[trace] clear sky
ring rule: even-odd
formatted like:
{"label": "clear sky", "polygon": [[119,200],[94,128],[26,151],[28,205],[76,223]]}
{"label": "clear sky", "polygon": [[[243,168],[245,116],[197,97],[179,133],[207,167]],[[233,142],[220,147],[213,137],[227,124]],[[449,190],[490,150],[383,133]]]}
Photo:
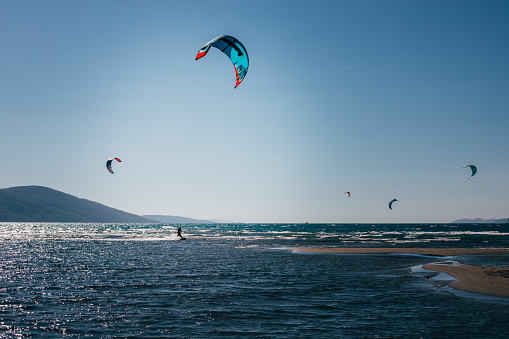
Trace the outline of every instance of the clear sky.
{"label": "clear sky", "polygon": [[[243,222],[448,222],[460,218],[509,218],[509,1],[406,0],[294,1],[173,1],[129,0],[49,1],[1,0],[0,11],[0,187],[42,185],[136,214],[163,214]],[[237,37],[249,51],[250,67],[244,82],[235,90],[235,73],[230,60],[215,48],[205,58],[195,61],[198,50],[212,38],[225,34]],[[114,163],[114,176],[107,172],[104,162],[110,157],[119,157],[123,163]],[[478,166],[478,175],[470,181],[467,163]],[[398,199],[392,212],[387,205],[392,198]]]}

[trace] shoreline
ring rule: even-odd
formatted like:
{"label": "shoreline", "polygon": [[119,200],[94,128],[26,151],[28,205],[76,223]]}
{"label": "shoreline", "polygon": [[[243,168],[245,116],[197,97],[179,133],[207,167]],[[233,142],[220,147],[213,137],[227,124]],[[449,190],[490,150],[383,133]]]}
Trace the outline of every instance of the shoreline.
{"label": "shoreline", "polygon": [[351,254],[412,254],[436,256],[447,256],[470,255],[479,255],[502,254],[509,254],[509,248],[374,248],[367,247],[357,248],[339,248],[317,247],[291,247],[290,249],[300,252],[313,253]]}
{"label": "shoreline", "polygon": [[[459,280],[449,284],[452,288],[468,292],[501,297],[509,297],[509,267],[489,266],[475,266],[469,265],[453,266],[441,264],[427,264],[422,267],[427,270],[445,273]],[[509,254],[509,248],[343,248],[293,247],[292,250],[309,253],[355,254],[413,254],[435,256],[483,255]]]}
{"label": "shoreline", "polygon": [[501,297],[509,297],[509,267],[485,266],[475,266],[469,265],[455,266],[445,265],[430,264],[422,266],[427,270],[441,272],[445,273],[459,280],[448,285],[454,289],[468,292]]}

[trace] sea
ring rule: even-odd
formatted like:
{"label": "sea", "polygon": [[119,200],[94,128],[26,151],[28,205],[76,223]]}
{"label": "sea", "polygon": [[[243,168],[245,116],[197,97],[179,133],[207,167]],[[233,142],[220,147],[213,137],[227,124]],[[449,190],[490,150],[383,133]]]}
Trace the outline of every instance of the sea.
{"label": "sea", "polygon": [[[445,257],[401,254],[330,254],[297,252],[293,247],[435,247],[490,248],[509,247],[509,224],[166,224],[19,223],[0,223],[0,338],[311,338],[509,338],[509,299],[457,291],[449,287],[453,277],[422,269],[424,264],[433,263],[509,266],[509,255],[493,255]],[[179,225],[187,240],[179,240],[176,233]]]}

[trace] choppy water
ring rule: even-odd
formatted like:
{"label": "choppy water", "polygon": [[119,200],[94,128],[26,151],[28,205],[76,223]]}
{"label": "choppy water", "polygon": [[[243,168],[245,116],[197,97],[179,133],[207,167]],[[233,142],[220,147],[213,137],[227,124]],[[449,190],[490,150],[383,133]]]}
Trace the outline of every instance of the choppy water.
{"label": "choppy water", "polygon": [[436,288],[449,282],[445,276],[428,279],[432,272],[415,269],[422,264],[455,260],[467,264],[509,266],[509,256],[463,256],[442,258],[416,255],[352,255],[299,253],[291,250],[292,246],[383,247],[509,247],[509,225],[470,224],[446,225],[336,224],[304,225],[280,224],[182,225],[187,241],[177,241],[175,225],[68,224],[0,223],[0,337],[88,337],[119,338],[138,337],[213,338],[225,337],[288,338],[410,338],[464,337],[506,338],[509,331],[509,298],[493,298],[463,293],[457,294],[446,288]]}

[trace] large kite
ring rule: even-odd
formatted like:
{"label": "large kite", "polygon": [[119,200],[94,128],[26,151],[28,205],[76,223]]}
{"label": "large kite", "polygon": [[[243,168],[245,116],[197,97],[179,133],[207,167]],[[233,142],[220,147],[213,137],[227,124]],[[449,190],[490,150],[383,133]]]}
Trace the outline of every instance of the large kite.
{"label": "large kite", "polygon": [[196,61],[197,60],[205,56],[208,52],[211,46],[215,47],[220,50],[229,57],[233,64],[236,72],[236,83],[235,88],[242,82],[246,75],[248,70],[249,63],[249,59],[245,48],[240,41],[233,37],[228,35],[224,35],[215,38],[203,46],[199,51],[196,57]]}
{"label": "large kite", "polygon": [[476,176],[477,170],[476,166],[472,165],[466,165],[461,168],[465,168],[470,167],[472,172],[471,175],[469,179],[470,179],[474,178],[475,174]]}
{"label": "large kite", "polygon": [[109,158],[106,163],[106,166],[108,170],[111,174],[115,174],[114,173],[112,169],[112,161],[114,160],[118,160],[116,161],[120,162],[122,161],[118,158]]}
{"label": "large kite", "polygon": [[348,194],[348,197],[352,196],[350,195],[352,194],[348,191],[347,191],[343,194]]}

